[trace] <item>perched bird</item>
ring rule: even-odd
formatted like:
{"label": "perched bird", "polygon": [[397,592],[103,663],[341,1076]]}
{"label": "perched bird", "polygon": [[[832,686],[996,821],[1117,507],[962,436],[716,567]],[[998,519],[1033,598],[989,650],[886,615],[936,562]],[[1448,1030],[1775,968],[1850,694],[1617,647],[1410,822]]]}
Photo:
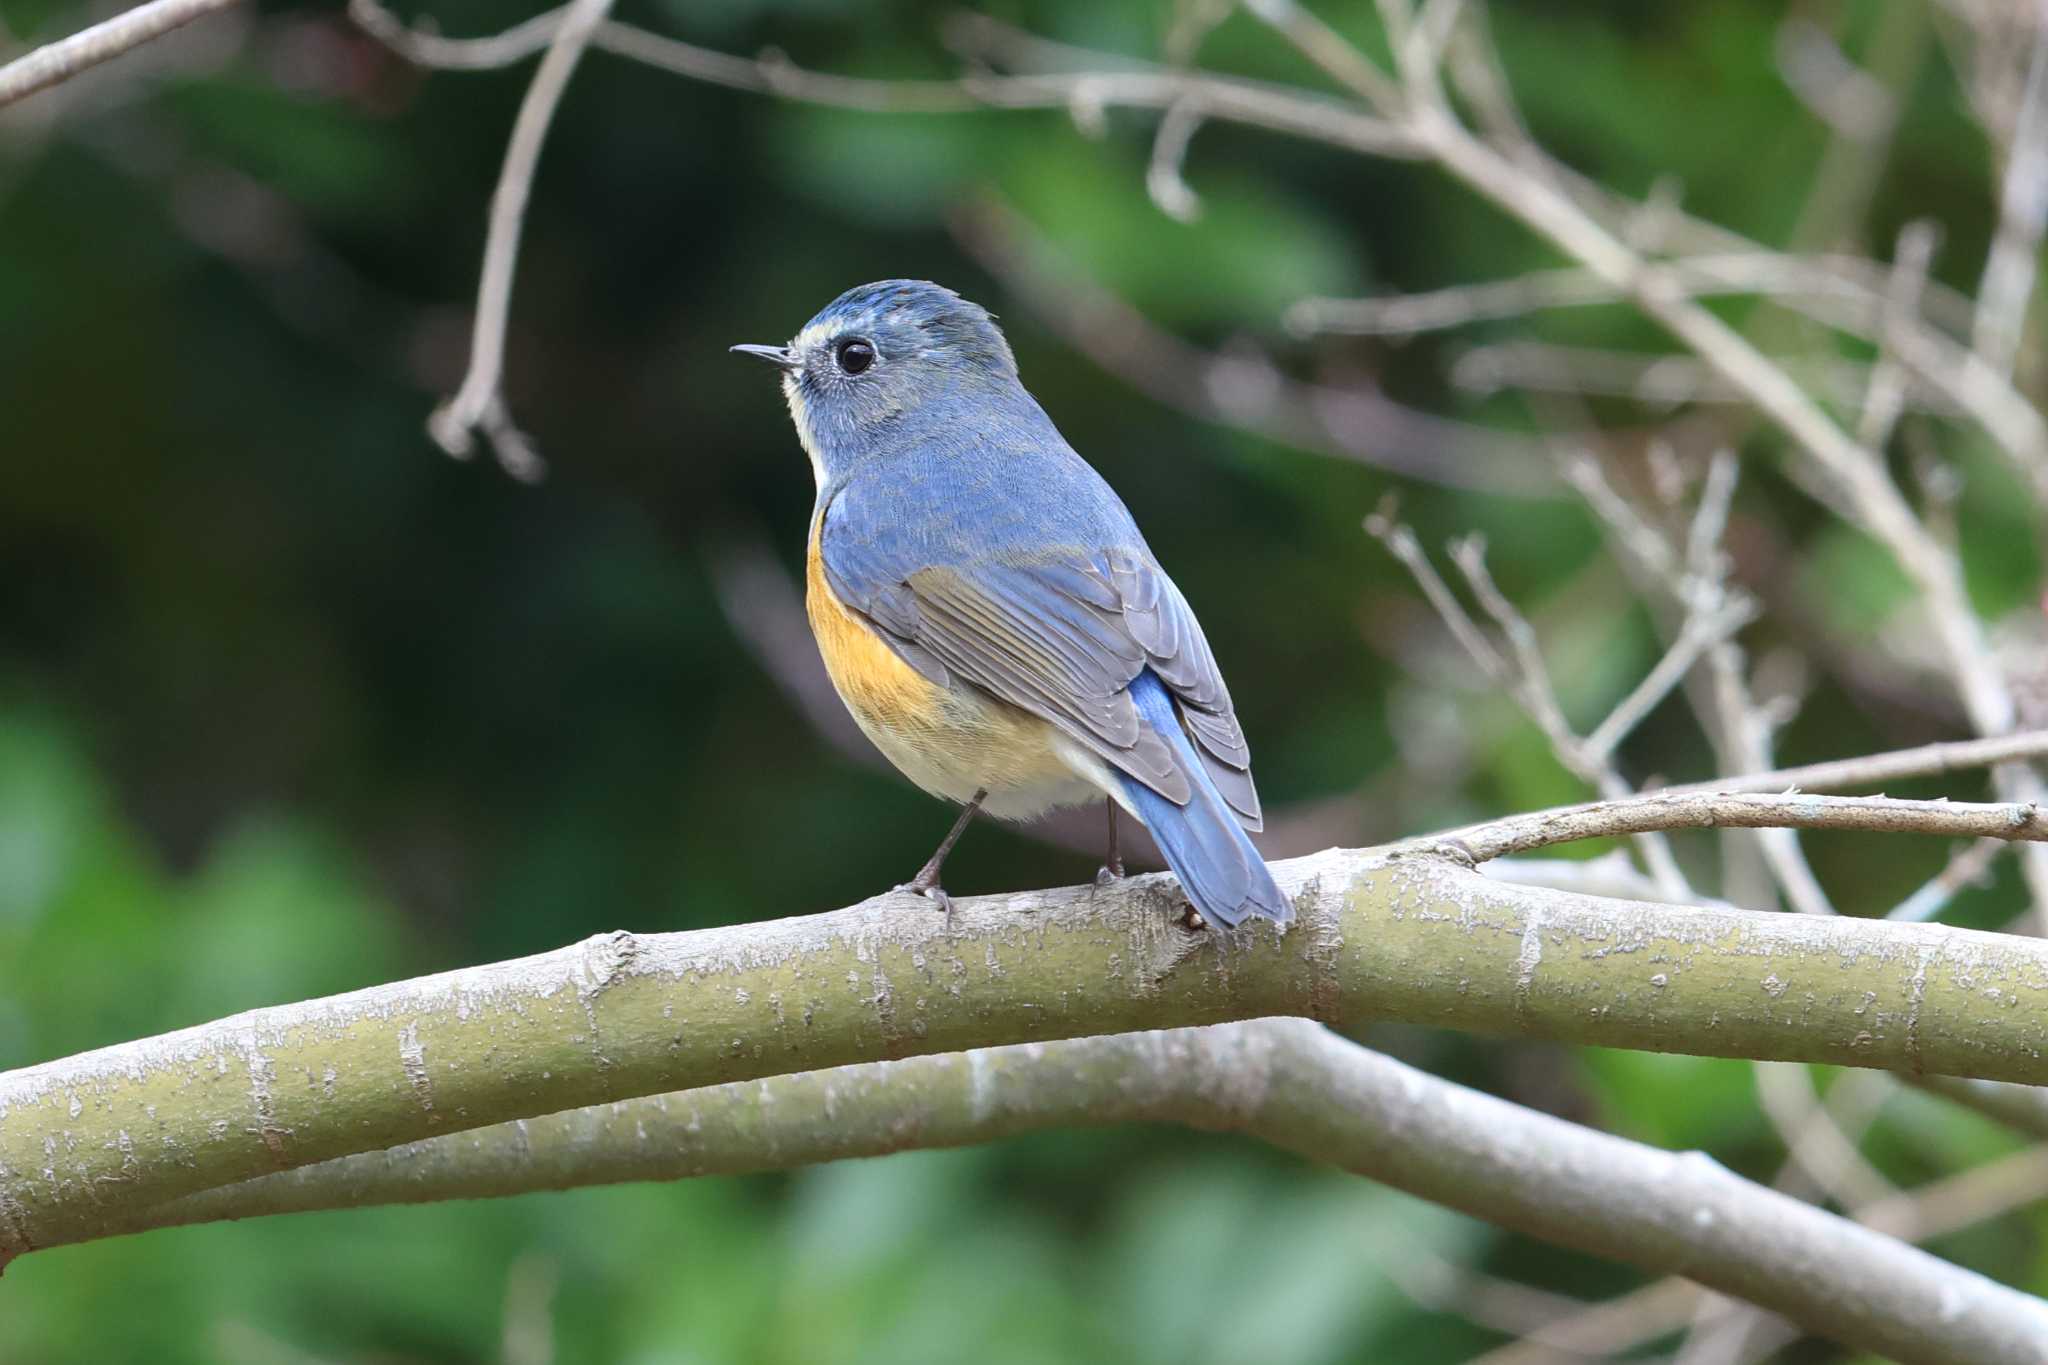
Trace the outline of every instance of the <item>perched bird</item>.
{"label": "perched bird", "polygon": [[807,551],[807,613],[832,681],[860,727],[892,763],[925,791],[966,808],[927,864],[903,887],[952,907],[939,882],[943,861],[977,810],[1014,820],[1106,796],[1109,827],[1108,875],[1121,875],[1115,832],[1119,806],[1149,828],[1196,910],[1227,926],[1255,916],[1286,922],[1292,909],[1245,831],[1262,827],[1246,742],[1216,663],[1188,604],[1155,559],[1121,499],[1066,442],[1020,380],[1012,351],[988,311],[929,281],[889,280],[853,288],[820,311],[787,346],[733,346],[780,368],[785,397],[818,486]]}

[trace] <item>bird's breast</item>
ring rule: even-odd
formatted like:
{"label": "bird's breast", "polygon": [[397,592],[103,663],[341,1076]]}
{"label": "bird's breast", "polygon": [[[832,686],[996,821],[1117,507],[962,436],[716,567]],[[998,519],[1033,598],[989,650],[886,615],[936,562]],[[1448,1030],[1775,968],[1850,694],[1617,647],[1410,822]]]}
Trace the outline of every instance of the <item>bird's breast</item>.
{"label": "bird's breast", "polygon": [[874,629],[842,603],[829,584],[823,568],[820,519],[813,524],[807,558],[807,615],[831,679],[857,720],[864,725],[890,729],[913,728],[924,723],[944,706],[945,691],[911,667],[877,635]]}

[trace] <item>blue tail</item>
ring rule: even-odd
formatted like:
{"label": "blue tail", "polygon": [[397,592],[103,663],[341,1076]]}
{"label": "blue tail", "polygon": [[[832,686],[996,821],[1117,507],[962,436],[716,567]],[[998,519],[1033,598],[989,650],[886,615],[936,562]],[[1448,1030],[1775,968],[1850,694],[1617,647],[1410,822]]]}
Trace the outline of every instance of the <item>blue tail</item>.
{"label": "blue tail", "polygon": [[1204,763],[1186,736],[1167,689],[1148,668],[1128,688],[1144,720],[1172,746],[1192,789],[1190,801],[1182,807],[1126,775],[1119,774],[1126,792],[1196,909],[1208,918],[1232,927],[1255,915],[1283,923],[1292,917],[1291,901],[1280,891],[1263,859],[1209,777]]}

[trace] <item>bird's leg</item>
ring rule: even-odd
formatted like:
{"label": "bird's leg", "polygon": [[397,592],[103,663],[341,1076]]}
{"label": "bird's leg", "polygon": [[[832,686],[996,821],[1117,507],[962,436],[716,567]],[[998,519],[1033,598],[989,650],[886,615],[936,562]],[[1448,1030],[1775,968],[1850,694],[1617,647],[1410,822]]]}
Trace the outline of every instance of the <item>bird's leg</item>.
{"label": "bird's leg", "polygon": [[1124,877],[1125,869],[1120,852],[1119,839],[1118,808],[1114,799],[1105,798],[1107,817],[1107,846],[1105,863],[1098,871],[1096,881],[1098,885],[1107,885]]}
{"label": "bird's leg", "polygon": [[989,794],[983,789],[977,791],[933,854],[912,880],[894,889],[925,896],[940,905],[950,925],[953,909],[952,899],[938,883],[943,863]]}

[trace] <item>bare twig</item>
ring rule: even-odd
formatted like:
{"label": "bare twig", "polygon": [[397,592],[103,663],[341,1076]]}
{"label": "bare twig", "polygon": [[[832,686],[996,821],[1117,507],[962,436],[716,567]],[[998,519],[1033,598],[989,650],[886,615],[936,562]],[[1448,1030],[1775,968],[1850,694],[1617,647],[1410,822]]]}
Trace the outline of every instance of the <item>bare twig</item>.
{"label": "bare twig", "polygon": [[1973,337],[1974,350],[1999,374],[2012,374],[2027,313],[2034,293],[2044,227],[2048,225],[2048,5],[2036,0],[2032,40],[2023,88],[2015,114],[2000,195],[1999,220],[1978,291],[1978,311]]}
{"label": "bare twig", "polygon": [[1449,835],[1478,861],[1582,839],[1691,828],[1839,829],[1994,838],[2013,841],[2048,842],[2048,819],[2038,807],[2023,803],[1973,803],[1899,800],[1894,798],[1821,796],[1801,793],[1684,792],[1666,791],[1592,805],[1504,818],[1459,830]]}
{"label": "bare twig", "polygon": [[1898,1078],[1918,1088],[1940,1096],[2036,1138],[2048,1139],[2048,1088],[1938,1075],[1903,1075]]}
{"label": "bare twig", "polygon": [[[1880,455],[1863,445],[1830,418],[1798,384],[1739,333],[1690,298],[1667,270],[1646,260],[1552,181],[1526,174],[1516,161],[1470,133],[1449,103],[1410,78],[1405,92],[1410,102],[1402,123],[1436,163],[1635,302],[1638,308],[1749,396],[1755,407],[1790,438],[1833,489],[1850,520],[1887,549],[1919,591],[1937,638],[1943,663],[1975,729],[1990,736],[2009,730],[2015,717],[2013,698],[1965,590],[1958,560],[1922,524],[1890,478]],[[1994,774],[2001,796],[2028,804],[2048,793],[2036,773],[2009,767]],[[2039,444],[2013,452],[2038,493],[2048,499],[2048,449]],[[2048,855],[2022,859],[2030,891],[2041,914],[2048,915]],[[1902,361],[1915,366],[1914,348],[1901,337],[1893,342]],[[1331,71],[1319,52],[1302,46],[1304,55]],[[2024,402],[2036,433],[2041,430],[2040,415]]]}
{"label": "bare twig", "polygon": [[1601,1361],[1682,1328],[1695,1310],[1704,1292],[1688,1278],[1668,1277],[1529,1332],[1521,1340],[1490,1350],[1465,1362],[1469,1365],[1575,1365],[1580,1362]]}
{"label": "bare twig", "polygon": [[1840,136],[1866,142],[1888,137],[1896,118],[1897,100],[1889,88],[1856,65],[1843,52],[1833,36],[1809,20],[1795,17],[1782,24],[1777,31],[1776,53],[1780,72],[1788,85],[1807,107]]}
{"label": "bare twig", "polygon": [[[1430,292],[1351,299],[1310,297],[1291,306],[1284,317],[1289,327],[1302,334],[1332,333],[1402,336],[1452,328],[1475,322],[1511,318],[1542,310],[1626,303],[1627,292],[1584,267],[1564,267],[1536,271],[1513,279],[1453,286]],[[1780,303],[1805,298],[1835,305],[1831,316],[1869,336],[1879,331],[1886,283],[1882,273],[1866,258],[1836,254],[1797,256],[1761,250],[1710,252],[1659,263],[1673,289],[1695,297],[1755,295]],[[1925,300],[1939,322],[1965,328],[1972,313],[1968,297],[1934,286]]]}
{"label": "bare twig", "polygon": [[0,108],[67,80],[82,71],[122,55],[166,33],[235,4],[238,0],[153,0],[71,36],[36,49],[0,67]]}
{"label": "bare twig", "polygon": [[1890,911],[1886,917],[1893,920],[1913,922],[1931,919],[1941,912],[1960,890],[1983,881],[1992,862],[2009,846],[2002,841],[1981,839],[1958,849],[1941,871]]}
{"label": "bare twig", "polygon": [[2037,1145],[1858,1210],[1857,1221],[1878,1231],[1915,1241],[1934,1239],[2048,1197],[2048,1146]]}
{"label": "bare twig", "polygon": [[1180,222],[1191,222],[1200,215],[1200,200],[1183,178],[1182,171],[1190,143],[1204,120],[1200,104],[1192,99],[1184,99],[1170,106],[1158,125],[1145,182],[1148,194],[1163,213]]}
{"label": "bare twig", "polygon": [[[1925,286],[1939,232],[1935,225],[1925,220],[1914,220],[1900,230],[1895,247],[1892,280],[1887,293],[1886,336],[1905,333],[1908,319],[1918,315],[1918,299]],[[1878,361],[1872,369],[1857,429],[1857,438],[1869,449],[1882,450],[1888,443],[1909,395],[1904,368],[1892,355],[1889,346],[1881,343]]]}
{"label": "bare twig", "polygon": [[1301,449],[1375,467],[1441,485],[1536,497],[1557,492],[1534,443],[1505,432],[1429,415],[1389,398],[1366,383],[1342,387],[1294,380],[1258,350],[1212,352],[1197,348],[1155,325],[1124,300],[1074,272],[1019,214],[995,200],[984,200],[950,220],[957,241],[1047,326],[1105,370],[1166,405]]}
{"label": "bare twig", "polygon": [[[1560,762],[1610,801],[1625,798],[1634,791],[1612,762],[1611,751],[1592,753],[1564,717],[1532,627],[1495,584],[1485,564],[1483,541],[1474,535],[1453,544],[1451,554],[1481,605],[1507,638],[1513,663],[1505,673],[1510,693],[1547,738]],[[1659,833],[1636,841],[1647,866],[1667,899],[1689,901],[1695,896],[1668,843]],[[1447,602],[1457,605],[1446,591],[1431,599],[1441,615]]]}
{"label": "bare twig", "polygon": [[1737,594],[1705,613],[1688,616],[1676,641],[1637,686],[1582,742],[1582,751],[1593,761],[1606,761],[1616,746],[1662,701],[1707,650],[1725,640],[1756,616],[1756,603]]}
{"label": "bare twig", "polygon": [[1493,682],[1506,688],[1517,681],[1506,659],[1475,623],[1437,571],[1411,529],[1394,518],[1393,502],[1384,499],[1380,508],[1365,521],[1364,526],[1408,571],[1428,602],[1476,666]]}
{"label": "bare twig", "polygon": [[593,33],[609,12],[612,0],[571,0],[564,10],[517,114],[492,202],[468,369],[459,389],[429,419],[429,431],[447,453],[461,459],[472,454],[474,433],[481,430],[490,442],[501,466],[517,479],[530,482],[540,478],[545,469],[530,443],[510,419],[502,392],[504,356],[513,285],[527,202],[543,145],[561,97]]}
{"label": "bare twig", "polygon": [[367,33],[416,65],[449,70],[490,70],[512,65],[544,50],[561,26],[567,6],[548,10],[498,34],[480,38],[447,38],[431,28],[407,26],[378,0],[349,0],[348,16]]}
{"label": "bare twig", "polygon": [[1679,785],[1664,789],[1666,795],[1719,791],[1744,792],[1785,790],[1832,791],[1853,787],[1878,786],[1909,779],[1945,775],[2002,764],[2048,759],[2048,730],[2032,730],[1986,739],[1942,742],[1913,748]]}
{"label": "bare twig", "polygon": [[1806,1068],[1795,1064],[1761,1062],[1753,1065],[1760,1108],[1785,1143],[1788,1156],[1813,1184],[1846,1209],[1898,1196],[1899,1190],[1870,1164],[1827,1112]]}
{"label": "bare twig", "polygon": [[[1450,371],[1452,384],[1480,395],[1511,389],[1570,395],[1621,397],[1662,409],[1688,404],[1749,406],[1751,397],[1697,357],[1679,353],[1620,350],[1525,341],[1470,346],[1457,354]],[[1859,406],[1882,371],[1881,367],[1823,354],[1798,356],[1774,355],[1770,358],[1804,385],[1843,407]],[[1899,376],[1886,380],[1895,388],[1900,405],[1945,418],[1966,412],[1948,395],[1922,380]]]}
{"label": "bare twig", "polygon": [[1590,1306],[1584,1301],[1460,1265],[1412,1246],[1402,1245],[1396,1254],[1380,1258],[1380,1266],[1389,1279],[1410,1301],[1427,1310],[1453,1314],[1493,1331],[1518,1335],[1541,1331],[1549,1324],[1583,1314]]}
{"label": "bare twig", "polygon": [[[1408,125],[1439,164],[1615,287],[1749,396],[1756,407],[1793,438],[1838,492],[1854,522],[1885,545],[1920,590],[1941,645],[1941,654],[1974,725],[1982,733],[1995,735],[2010,728],[2014,713],[2012,698],[1968,599],[1955,558],[1922,526],[1888,477],[1880,457],[1838,427],[1792,380],[1729,326],[1688,298],[1669,273],[1647,263],[1563,192],[1518,170],[1516,163],[1472,136],[1446,104],[1425,102],[1412,109]],[[2028,771],[2008,770],[1997,776],[2002,796],[2030,802],[2043,794],[2041,781]],[[2025,864],[2036,903],[2048,908],[2048,860],[2029,858]],[[2027,466],[2038,482],[2048,465],[2038,454]],[[1912,357],[1903,346],[1899,353],[1911,365]]]}
{"label": "bare twig", "polygon": [[[1089,71],[1007,75],[978,71],[950,80],[879,80],[839,76],[802,69],[778,53],[750,59],[717,52],[614,20],[599,25],[589,42],[602,50],[694,80],[804,102],[876,112],[951,113],[986,108],[1066,108],[1085,120],[1101,109],[1119,106],[1167,110],[1188,100],[1198,103],[1209,116],[1321,141],[1334,140],[1357,151],[1396,157],[1412,155],[1407,136],[1389,123],[1289,87],[1129,61],[1104,69],[1107,59],[1095,53]],[[572,7],[567,5],[485,39],[447,39],[404,26],[373,0],[351,0],[351,11],[368,30],[417,64],[470,70],[507,65],[531,55],[551,39]],[[972,51],[1005,30],[994,21],[963,13],[947,28],[953,45]]]}

